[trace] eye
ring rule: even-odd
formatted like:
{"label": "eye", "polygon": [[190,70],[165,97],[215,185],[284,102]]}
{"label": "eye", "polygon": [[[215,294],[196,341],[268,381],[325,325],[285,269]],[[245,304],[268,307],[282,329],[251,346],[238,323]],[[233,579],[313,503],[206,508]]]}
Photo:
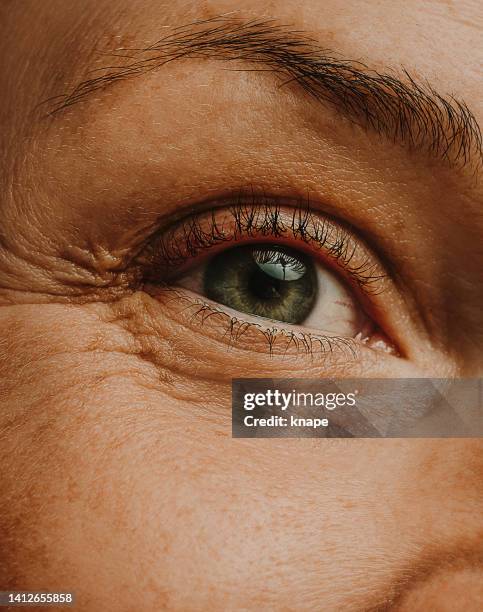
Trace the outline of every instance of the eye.
{"label": "eye", "polygon": [[358,334],[366,336],[369,332],[369,321],[346,285],[337,275],[301,251],[280,244],[255,244],[227,249],[210,258],[177,280],[177,286],[185,288],[214,302],[225,306],[237,312],[278,322],[310,328],[329,335],[349,337],[354,337]]}
{"label": "eye", "polygon": [[244,336],[246,346],[247,331],[251,326],[266,335],[271,351],[276,337],[285,337],[288,343],[299,338],[304,346],[319,345],[330,350],[337,338],[344,347],[350,342],[397,354],[396,347],[378,321],[384,309],[381,297],[389,286],[384,268],[368,246],[349,228],[303,204],[282,206],[267,201],[244,203],[239,200],[234,205],[191,214],[159,233],[136,260],[142,267],[144,290],[165,303],[165,297],[174,290],[174,299],[168,299],[170,310],[174,301],[179,304],[180,311],[192,310],[193,316],[200,315],[198,330],[209,320],[225,320],[230,344]]}

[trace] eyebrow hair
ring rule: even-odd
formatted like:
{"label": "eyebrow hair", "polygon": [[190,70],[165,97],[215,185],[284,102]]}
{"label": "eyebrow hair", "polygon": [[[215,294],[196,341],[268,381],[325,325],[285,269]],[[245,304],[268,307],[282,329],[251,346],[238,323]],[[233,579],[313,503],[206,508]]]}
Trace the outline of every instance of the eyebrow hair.
{"label": "eyebrow hair", "polygon": [[241,61],[253,64],[251,70],[273,72],[282,78],[281,86],[296,83],[313,99],[329,103],[353,122],[368,127],[392,140],[455,164],[466,165],[474,154],[480,163],[483,158],[481,130],[474,115],[463,101],[437,93],[429,83],[417,83],[406,70],[402,70],[402,77],[370,70],[362,63],[338,58],[334,52],[322,48],[316,41],[300,31],[278,24],[274,19],[245,21],[221,16],[172,28],[172,32],[146,48],[119,48],[107,56],[128,60],[117,66],[110,66],[92,71],[102,73],[79,82],[70,92],[51,98],[43,103],[52,102],[53,106],[48,115],[54,115],[112,84],[151,72],[172,61],[190,58],[204,58],[234,62]]}

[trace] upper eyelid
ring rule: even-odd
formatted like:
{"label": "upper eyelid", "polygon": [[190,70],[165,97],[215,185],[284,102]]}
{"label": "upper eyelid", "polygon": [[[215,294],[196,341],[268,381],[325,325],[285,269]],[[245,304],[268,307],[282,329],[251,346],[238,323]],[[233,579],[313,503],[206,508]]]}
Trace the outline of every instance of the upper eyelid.
{"label": "upper eyelid", "polygon": [[[286,205],[275,199],[261,198],[254,194],[246,201],[240,198],[234,203],[187,215],[165,229],[161,230],[137,259],[145,265],[159,268],[163,266],[180,267],[187,261],[216,246],[251,237],[258,240],[291,238],[312,248],[317,247],[338,264],[339,271],[350,277],[354,284],[365,293],[377,293],[383,290],[387,274],[378,257],[355,232],[311,206],[308,200],[296,201]],[[230,235],[224,235],[218,216],[223,212],[230,215],[233,225]],[[205,226],[201,225],[200,219],[204,220]]]}

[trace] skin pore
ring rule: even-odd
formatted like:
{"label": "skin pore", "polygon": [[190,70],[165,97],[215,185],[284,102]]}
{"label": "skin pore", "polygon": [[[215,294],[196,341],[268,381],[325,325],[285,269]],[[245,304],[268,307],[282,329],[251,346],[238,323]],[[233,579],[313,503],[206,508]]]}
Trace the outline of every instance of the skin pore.
{"label": "skin pore", "polygon": [[[171,34],[177,40],[215,28],[272,21],[272,37],[296,31],[339,62],[349,61],[371,76],[383,74],[430,85],[448,100],[463,100],[481,125],[481,8],[478,2],[276,1],[269,2],[214,0],[207,2],[0,0],[0,91],[1,152],[0,261],[0,588],[75,592],[81,610],[478,610],[482,599],[483,465],[480,440],[236,440],[231,438],[230,383],[233,377],[410,377],[481,376],[482,214],[481,156],[476,125],[470,121],[466,155],[461,155],[461,129],[449,149],[427,146],[417,137],[408,141],[341,107],[345,96],[320,98],[252,56],[235,58],[220,44],[143,72],[77,95],[79,82],[119,73],[128,64],[153,57],[152,45]],[[315,341],[310,352],[282,331],[271,346],[261,326],[243,327],[244,334],[229,333],[233,314],[197,315],[198,303],[188,291],[164,289],[166,235],[174,225],[205,211],[218,215],[237,204],[289,212],[307,200],[316,219],[327,219],[352,237],[372,269],[383,269],[384,290],[357,296],[395,352],[385,352],[361,343],[326,351]],[[292,239],[290,245],[315,258],[314,248]],[[321,265],[337,267],[324,250],[316,253]],[[194,270],[202,258],[184,264]]]}

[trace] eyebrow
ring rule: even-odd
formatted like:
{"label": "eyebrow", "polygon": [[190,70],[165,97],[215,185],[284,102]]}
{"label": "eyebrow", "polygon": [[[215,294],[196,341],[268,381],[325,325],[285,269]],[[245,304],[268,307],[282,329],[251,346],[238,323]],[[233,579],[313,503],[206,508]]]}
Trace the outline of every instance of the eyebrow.
{"label": "eyebrow", "polygon": [[293,83],[298,84],[310,97],[330,104],[354,123],[367,127],[391,140],[457,165],[467,165],[475,156],[479,163],[483,158],[481,130],[475,117],[464,102],[453,97],[440,95],[428,82],[419,83],[403,68],[401,79],[394,74],[370,70],[362,63],[339,58],[333,51],[326,50],[306,34],[270,19],[245,21],[228,17],[216,17],[210,19],[172,28],[171,32],[150,46],[142,48],[119,48],[107,55],[121,61],[120,65],[110,66],[92,71],[98,74],[81,81],[70,91],[43,102],[53,104],[48,115],[55,116],[67,108],[116,83],[154,71],[175,60],[203,58],[251,64],[251,69],[234,68],[238,70],[270,71],[278,75],[283,86]]}

